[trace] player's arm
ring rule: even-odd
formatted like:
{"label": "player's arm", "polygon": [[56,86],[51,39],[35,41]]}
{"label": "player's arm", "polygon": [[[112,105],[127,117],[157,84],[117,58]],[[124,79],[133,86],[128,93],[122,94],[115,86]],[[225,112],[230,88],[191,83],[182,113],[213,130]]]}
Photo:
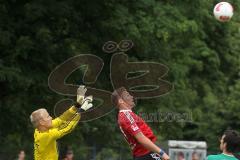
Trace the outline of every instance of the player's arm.
{"label": "player's arm", "polygon": [[92,96],[90,96],[85,98],[84,97],[84,101],[82,105],[78,110],[77,108],[77,112],[70,118],[70,120],[64,123],[57,128],[55,128],[51,129],[50,134],[51,134],[50,136],[54,139],[58,139],[69,133],[75,128],[78,123],[80,119],[81,112],[84,111],[85,111],[92,107]]}
{"label": "player's arm", "polygon": [[64,125],[64,127],[54,128],[49,131],[49,136],[54,139],[58,139],[69,133],[75,128],[78,123],[80,119],[80,115],[78,112],[69,123],[66,124],[68,125]]}
{"label": "player's arm", "polygon": [[63,124],[67,122],[70,118],[71,117],[75,114],[76,114],[77,110],[77,107],[73,106],[71,107],[61,115],[58,117],[52,120],[52,124],[54,128],[56,128]]}
{"label": "player's arm", "polygon": [[148,138],[140,131],[141,132],[136,133],[134,136],[136,140],[148,150],[153,152],[156,153],[161,154],[159,155],[163,158],[162,159],[166,160],[170,159],[168,155],[160,148],[156,145]]}
{"label": "player's arm", "polygon": [[53,127],[56,128],[63,124],[64,124],[70,120],[77,112],[81,112],[86,110],[92,107],[92,96],[89,96],[85,98],[85,94],[87,90],[85,87],[86,86],[81,85],[77,90],[77,99],[75,104],[66,111],[60,116],[54,119],[52,122]]}
{"label": "player's arm", "polygon": [[123,116],[119,117],[121,118],[120,125],[123,130],[133,136],[138,142],[139,143],[145,147],[146,149],[155,153],[157,153],[161,156],[163,160],[169,160],[169,156],[162,150],[156,145],[148,138],[143,134],[141,130],[138,126],[134,119],[129,112],[125,112]]}

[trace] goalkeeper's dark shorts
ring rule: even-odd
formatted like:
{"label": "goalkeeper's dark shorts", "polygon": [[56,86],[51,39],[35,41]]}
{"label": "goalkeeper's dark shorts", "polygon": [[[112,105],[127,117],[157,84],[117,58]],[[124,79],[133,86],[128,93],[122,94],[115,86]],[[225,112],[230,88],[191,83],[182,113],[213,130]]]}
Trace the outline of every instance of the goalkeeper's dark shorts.
{"label": "goalkeeper's dark shorts", "polygon": [[153,153],[149,153],[145,155],[140,157],[134,157],[134,160],[161,160],[160,156],[158,155],[160,154]]}

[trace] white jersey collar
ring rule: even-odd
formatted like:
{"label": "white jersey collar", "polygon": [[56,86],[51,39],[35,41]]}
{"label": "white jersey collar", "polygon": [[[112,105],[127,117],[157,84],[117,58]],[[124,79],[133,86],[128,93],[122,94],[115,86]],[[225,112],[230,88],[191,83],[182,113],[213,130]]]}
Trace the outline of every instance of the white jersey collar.
{"label": "white jersey collar", "polygon": [[128,112],[128,111],[132,112],[132,110],[128,109],[124,109],[119,111],[120,112]]}
{"label": "white jersey collar", "polygon": [[225,153],[221,153],[226,156],[234,157],[234,155],[230,155]]}

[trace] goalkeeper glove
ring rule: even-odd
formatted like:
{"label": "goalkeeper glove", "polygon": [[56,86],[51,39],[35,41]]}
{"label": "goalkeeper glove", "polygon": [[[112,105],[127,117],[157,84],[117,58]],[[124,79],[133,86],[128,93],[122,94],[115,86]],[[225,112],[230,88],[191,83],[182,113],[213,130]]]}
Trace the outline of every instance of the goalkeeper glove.
{"label": "goalkeeper glove", "polygon": [[79,105],[82,105],[83,103],[83,99],[84,101],[85,94],[87,90],[87,87],[86,89],[84,85],[80,85],[78,89],[77,90],[77,100],[76,100]]}
{"label": "goalkeeper glove", "polygon": [[93,97],[91,96],[86,97],[84,98],[82,106],[80,108],[80,112],[83,111],[85,111],[89,109],[94,105],[92,105]]}

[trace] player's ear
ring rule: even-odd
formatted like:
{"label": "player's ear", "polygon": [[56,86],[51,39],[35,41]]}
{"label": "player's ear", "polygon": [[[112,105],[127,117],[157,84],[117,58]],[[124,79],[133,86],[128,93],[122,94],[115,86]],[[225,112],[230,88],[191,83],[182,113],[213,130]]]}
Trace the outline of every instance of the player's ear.
{"label": "player's ear", "polygon": [[227,147],[227,143],[225,142],[223,142],[223,148],[226,149]]}
{"label": "player's ear", "polygon": [[118,99],[118,104],[123,104],[125,102],[121,99],[122,98]]}
{"label": "player's ear", "polygon": [[45,125],[45,120],[44,122],[41,118],[41,120],[39,120],[39,124],[41,125]]}

